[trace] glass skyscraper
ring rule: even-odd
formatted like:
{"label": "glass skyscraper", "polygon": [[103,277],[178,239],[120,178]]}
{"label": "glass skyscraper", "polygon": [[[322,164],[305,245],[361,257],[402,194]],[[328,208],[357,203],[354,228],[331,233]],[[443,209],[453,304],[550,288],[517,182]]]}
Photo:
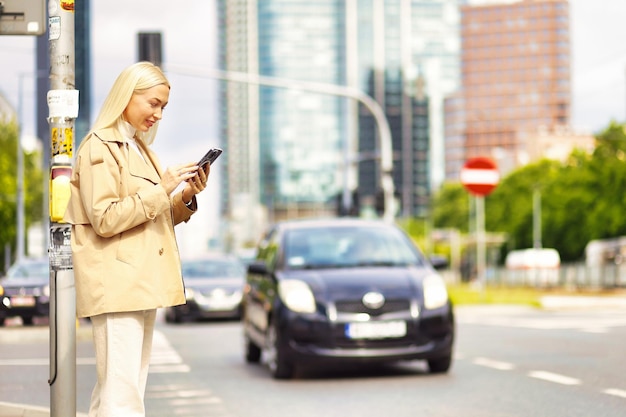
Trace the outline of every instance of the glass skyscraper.
{"label": "glass skyscraper", "polygon": [[[345,86],[360,90],[372,96],[385,111],[392,131],[393,151],[393,177],[397,197],[401,204],[401,216],[425,215],[433,177],[432,147],[442,149],[442,144],[432,145],[433,140],[443,141],[443,116],[432,117],[433,109],[442,112],[443,96],[458,85],[458,17],[457,0],[219,0],[220,63],[223,69],[286,79]],[[226,214],[236,221],[249,221],[242,207],[248,204],[259,204],[267,208],[271,219],[334,212],[337,196],[347,189],[356,191],[363,201],[372,203],[380,187],[379,180],[380,143],[374,121],[366,109],[350,99],[331,95],[298,90],[229,82],[223,84],[222,141],[228,153]],[[434,164],[443,173],[443,156]],[[432,120],[442,125],[433,127]]]}

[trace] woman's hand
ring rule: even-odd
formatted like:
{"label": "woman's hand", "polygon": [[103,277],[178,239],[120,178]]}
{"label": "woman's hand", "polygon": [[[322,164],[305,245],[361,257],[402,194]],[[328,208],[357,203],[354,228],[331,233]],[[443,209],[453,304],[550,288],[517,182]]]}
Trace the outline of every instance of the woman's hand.
{"label": "woman's hand", "polygon": [[[178,187],[181,182],[189,180],[196,176],[198,171],[203,171],[197,166],[195,162],[168,167],[163,174],[161,178],[161,185],[165,190],[168,195],[169,195]],[[206,174],[205,176],[205,184],[206,182]]]}
{"label": "woman's hand", "polygon": [[206,164],[203,169],[199,167],[198,168],[195,175],[192,178],[188,179],[184,189],[183,190],[183,202],[187,203],[191,200],[193,196],[203,191],[206,187],[207,181],[210,171],[210,164]]}

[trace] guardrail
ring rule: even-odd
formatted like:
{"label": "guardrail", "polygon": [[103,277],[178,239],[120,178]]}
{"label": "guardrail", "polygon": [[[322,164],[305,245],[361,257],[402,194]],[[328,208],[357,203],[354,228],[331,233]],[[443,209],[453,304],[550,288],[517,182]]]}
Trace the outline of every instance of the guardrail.
{"label": "guardrail", "polygon": [[[620,264],[608,264],[597,266],[587,266],[584,262],[562,264],[560,268],[550,269],[508,269],[504,267],[487,267],[486,274],[486,285],[518,287],[522,286],[542,288],[587,289],[599,290],[604,289],[626,288],[626,263]],[[448,283],[457,283],[461,282],[460,272],[447,269],[440,272]]]}

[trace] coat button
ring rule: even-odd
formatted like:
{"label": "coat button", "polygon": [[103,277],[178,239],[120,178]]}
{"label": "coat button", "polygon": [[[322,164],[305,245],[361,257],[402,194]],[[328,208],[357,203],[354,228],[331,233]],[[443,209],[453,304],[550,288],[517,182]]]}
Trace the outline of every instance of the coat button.
{"label": "coat button", "polygon": [[164,249],[162,248],[160,249],[159,250],[159,255],[162,255],[164,251]]}

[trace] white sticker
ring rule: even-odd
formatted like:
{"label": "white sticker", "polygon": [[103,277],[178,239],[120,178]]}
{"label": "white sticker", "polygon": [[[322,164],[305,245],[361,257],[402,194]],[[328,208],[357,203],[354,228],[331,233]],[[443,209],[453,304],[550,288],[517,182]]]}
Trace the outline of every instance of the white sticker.
{"label": "white sticker", "polygon": [[56,117],[77,118],[79,109],[79,90],[50,90],[47,95],[47,100],[49,111],[49,117],[52,118]]}
{"label": "white sticker", "polygon": [[60,16],[53,16],[49,17],[49,40],[57,40],[60,38],[61,32],[61,20]]}

